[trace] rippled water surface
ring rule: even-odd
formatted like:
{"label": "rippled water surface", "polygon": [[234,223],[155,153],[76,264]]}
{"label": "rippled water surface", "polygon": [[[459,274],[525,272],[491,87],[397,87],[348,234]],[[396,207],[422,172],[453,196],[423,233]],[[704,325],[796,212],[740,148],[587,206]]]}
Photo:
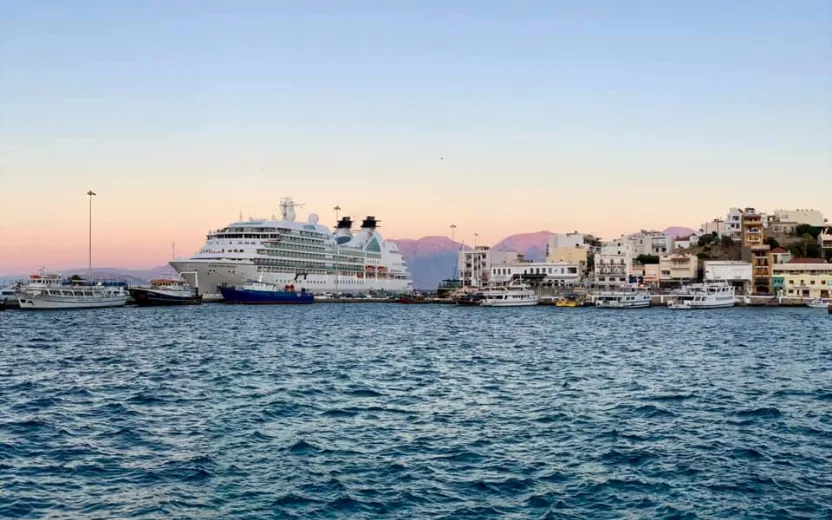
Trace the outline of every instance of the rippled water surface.
{"label": "rippled water surface", "polygon": [[808,309],[738,309],[692,312],[539,308],[483,309],[425,305],[324,305],[258,308],[212,305],[183,309],[122,309],[42,313],[0,312],[0,517],[101,518],[127,517],[228,518],[813,518],[832,518],[832,315]]}

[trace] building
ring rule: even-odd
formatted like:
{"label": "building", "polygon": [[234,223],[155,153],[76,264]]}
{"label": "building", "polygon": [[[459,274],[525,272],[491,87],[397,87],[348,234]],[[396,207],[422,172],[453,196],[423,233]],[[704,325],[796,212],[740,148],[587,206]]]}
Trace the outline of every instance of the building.
{"label": "building", "polygon": [[832,298],[832,264],[819,259],[806,259],[796,258],[786,264],[776,264],[773,268],[772,286],[778,295],[805,298]]}
{"label": "building", "polygon": [[755,246],[762,245],[764,240],[763,221],[763,215],[757,212],[752,208],[748,208],[741,214],[741,234],[743,247],[749,248]]}
{"label": "building", "polygon": [[784,235],[792,235],[796,233],[797,228],[800,224],[793,222],[783,222],[775,220],[769,224],[769,232]]}
{"label": "building", "polygon": [[726,226],[725,233],[726,234],[735,240],[740,240],[742,236],[742,219],[743,211],[738,208],[730,208],[725,223]]}
{"label": "building", "polygon": [[462,250],[459,255],[458,260],[458,267],[459,277],[462,281],[463,286],[480,286],[488,283],[492,265],[503,265],[517,262],[521,257],[517,252],[511,251],[499,251],[493,250],[488,246],[478,246],[471,250]]}
{"label": "building", "polygon": [[490,280],[495,283],[505,283],[515,280],[520,280],[539,287],[571,287],[581,282],[582,274],[582,267],[576,263],[559,263],[519,261],[515,263],[493,266],[490,275]]}
{"label": "building", "polygon": [[773,260],[770,245],[757,245],[749,247],[750,255],[750,260],[752,267],[752,294],[766,295],[772,293],[772,274]]}
{"label": "building", "polygon": [[586,271],[587,260],[589,248],[586,243],[586,238],[583,234],[575,232],[576,233],[558,234],[552,234],[549,239],[546,249],[546,263],[577,263],[581,265],[581,272]]}
{"label": "building", "polygon": [[666,254],[661,256],[659,266],[659,280],[661,284],[671,284],[691,282],[697,280],[698,270],[698,257],[692,254],[684,254],[674,253],[672,254]]}
{"label": "building", "polygon": [[783,222],[801,224],[805,224],[817,227],[823,227],[826,222],[822,213],[818,210],[806,209],[786,210],[780,209],[774,211],[774,217],[776,221]]}
{"label": "building", "polygon": [[631,275],[634,255],[632,243],[628,239],[620,238],[620,239],[603,243],[599,251],[595,256],[594,275],[594,285],[601,289],[612,289],[622,285],[629,284]]}
{"label": "building", "polygon": [[703,276],[705,280],[725,280],[743,293],[748,293],[752,283],[752,266],[750,262],[738,261],[716,261],[713,260],[704,262],[704,272]]}
{"label": "building", "polygon": [[645,255],[659,256],[673,251],[674,242],[673,237],[661,232],[641,230],[641,232],[631,235],[627,239],[632,244],[634,256]]}
{"label": "building", "polygon": [[714,219],[713,221],[704,223],[701,225],[699,230],[701,235],[715,233],[720,237],[728,234],[728,227],[725,220],[719,219]]}
{"label": "building", "polygon": [[547,263],[576,263],[581,265],[582,271],[586,269],[588,254],[588,249],[584,247],[575,247],[571,248],[558,248],[550,251],[546,259]]}
{"label": "building", "polygon": [[695,235],[691,235],[691,236],[683,238],[677,239],[674,242],[675,249],[679,250],[680,249],[688,249],[697,245],[699,236]]}
{"label": "building", "polygon": [[777,247],[771,251],[773,264],[781,264],[790,262],[791,258],[791,253],[788,251],[780,247]]}
{"label": "building", "polygon": [[818,237],[818,242],[820,246],[823,250],[832,250],[832,227],[827,227],[822,230]]}
{"label": "building", "polygon": [[563,234],[555,233],[550,235],[547,245],[547,255],[552,251],[556,249],[570,249],[574,248],[585,247],[586,240],[584,234],[576,232]]}

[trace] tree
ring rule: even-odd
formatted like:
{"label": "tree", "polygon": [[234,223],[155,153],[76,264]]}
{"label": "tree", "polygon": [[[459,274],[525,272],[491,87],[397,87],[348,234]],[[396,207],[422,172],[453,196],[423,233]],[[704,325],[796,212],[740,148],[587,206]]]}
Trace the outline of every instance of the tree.
{"label": "tree", "polygon": [[71,282],[72,281],[80,281],[84,279],[80,276],[81,275],[75,274],[70,277]]}
{"label": "tree", "polygon": [[814,258],[823,258],[823,251],[819,244],[811,239],[807,234],[802,239],[792,242],[788,245],[788,249],[793,257]]}
{"label": "tree", "polygon": [[807,235],[810,237],[816,241],[821,231],[821,227],[816,227],[806,224],[801,224],[796,227],[794,234],[796,236],[803,237]]}
{"label": "tree", "polygon": [[778,241],[772,237],[768,237],[764,239],[764,244],[768,245],[773,249],[780,247],[780,245]]}
{"label": "tree", "polygon": [[730,247],[734,245],[734,241],[730,236],[726,235],[721,237],[720,241],[722,246],[726,247]]}
{"label": "tree", "polygon": [[660,264],[660,257],[656,255],[646,255],[642,254],[637,256],[636,261],[642,265],[655,264]]}
{"label": "tree", "polygon": [[698,238],[698,246],[703,247],[715,243],[718,239],[719,235],[715,232],[708,234],[704,234]]}
{"label": "tree", "polygon": [[700,252],[698,253],[697,254],[697,258],[700,260],[708,260],[710,259],[710,255],[708,253],[704,252]]}

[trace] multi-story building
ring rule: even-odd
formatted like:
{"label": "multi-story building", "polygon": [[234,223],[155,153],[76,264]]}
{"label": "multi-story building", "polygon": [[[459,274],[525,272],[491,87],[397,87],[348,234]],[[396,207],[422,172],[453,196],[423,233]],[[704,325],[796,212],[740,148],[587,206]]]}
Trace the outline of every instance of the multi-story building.
{"label": "multi-story building", "polygon": [[743,211],[738,208],[730,208],[728,212],[725,224],[726,225],[725,234],[736,240],[742,239],[742,221]]}
{"label": "multi-story building", "polygon": [[669,284],[687,282],[696,280],[698,271],[698,257],[692,254],[675,254],[666,254],[661,256],[659,266],[659,273],[660,283]]}
{"label": "multi-story building", "polygon": [[728,234],[728,227],[725,220],[720,219],[714,219],[713,221],[704,223],[699,227],[700,234],[710,234],[715,233],[719,236],[723,236]]}
{"label": "multi-story building", "polygon": [[827,263],[820,259],[808,259],[796,258],[788,263],[774,265],[773,271],[772,286],[776,293],[785,296],[808,298],[832,298],[832,263]]}
{"label": "multi-story building", "polygon": [[586,238],[583,234],[575,232],[576,233],[556,234],[552,234],[550,237],[546,247],[546,262],[551,263],[577,263],[581,265],[582,272],[586,269],[588,253],[589,249],[586,243]]}
{"label": "multi-story building", "polygon": [[464,286],[479,286],[488,283],[492,265],[503,264],[507,264],[517,262],[521,255],[513,251],[501,251],[493,250],[488,246],[478,246],[471,250],[464,250],[460,252],[458,259],[458,268],[459,276]]}
{"label": "multi-story building", "polygon": [[632,235],[627,238],[632,245],[634,256],[645,255],[659,256],[671,252],[674,244],[673,237],[661,232],[641,230],[643,231]]}
{"label": "multi-story building", "polygon": [[752,266],[750,262],[738,261],[717,261],[711,260],[704,262],[704,279],[709,281],[716,280],[724,280],[731,284],[744,293],[748,293],[752,282]]}
{"label": "multi-story building", "polygon": [[594,269],[594,284],[600,289],[610,289],[624,285],[629,284],[634,256],[632,243],[624,237],[620,239],[603,243],[599,251],[595,256]]}
{"label": "multi-story building", "polygon": [[519,261],[511,264],[495,265],[491,268],[490,280],[495,283],[506,283],[516,279],[528,282],[540,287],[570,287],[580,283],[582,275],[582,267],[576,263],[560,263]]}
{"label": "multi-story building", "polygon": [[778,209],[780,210],[775,210],[774,215],[776,221],[789,223],[806,224],[817,227],[821,227],[825,225],[826,221],[823,215],[820,211],[811,209],[804,209],[788,210]]}
{"label": "multi-story building", "polygon": [[743,247],[751,247],[763,244],[764,237],[763,224],[763,215],[753,210],[753,208],[748,208],[741,214],[741,234]]}
{"label": "multi-story building", "polygon": [[752,293],[757,294],[764,295],[772,293],[772,274],[773,260],[770,245],[756,245],[749,248],[750,256],[750,260],[752,268]]}

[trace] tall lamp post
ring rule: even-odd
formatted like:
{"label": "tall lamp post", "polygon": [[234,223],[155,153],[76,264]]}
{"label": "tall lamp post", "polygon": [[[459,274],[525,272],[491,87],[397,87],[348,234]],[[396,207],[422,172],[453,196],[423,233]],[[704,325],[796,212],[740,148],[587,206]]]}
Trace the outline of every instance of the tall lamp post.
{"label": "tall lamp post", "polygon": [[90,280],[92,280],[92,272],[91,249],[91,243],[92,221],[92,197],[97,194],[91,190],[86,193],[89,197],[89,218],[88,241],[88,275]]}

